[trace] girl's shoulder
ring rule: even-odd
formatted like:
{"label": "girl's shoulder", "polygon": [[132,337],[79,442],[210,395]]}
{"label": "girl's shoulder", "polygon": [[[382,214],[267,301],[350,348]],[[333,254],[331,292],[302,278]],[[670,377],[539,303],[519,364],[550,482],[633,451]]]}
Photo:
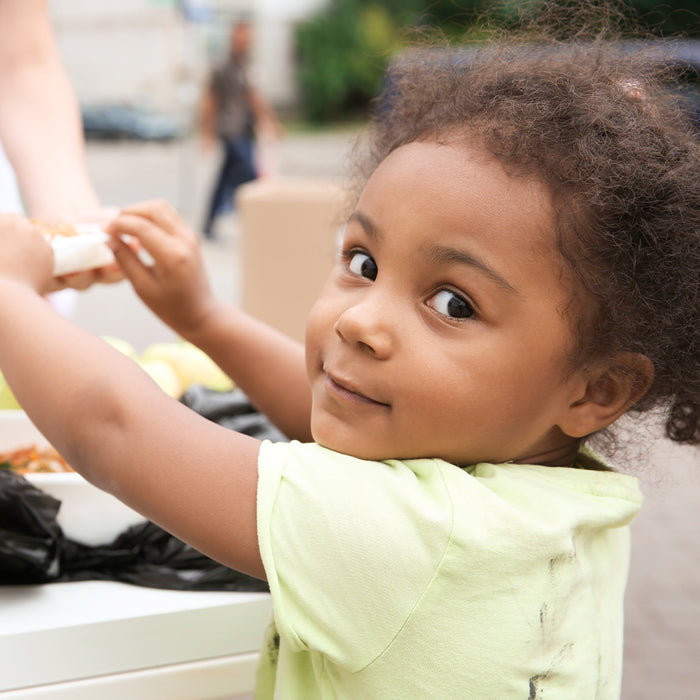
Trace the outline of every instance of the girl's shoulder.
{"label": "girl's shoulder", "polygon": [[263,443],[260,454],[259,467],[263,481],[291,479],[300,484],[306,484],[304,492],[342,493],[345,502],[352,503],[354,494],[361,495],[370,489],[376,498],[383,500],[404,501],[419,510],[427,502],[459,512],[467,504],[481,501],[497,512],[501,505],[511,512],[513,508],[529,512],[573,507],[581,518],[588,519],[594,514],[602,514],[616,521],[629,519],[635,515],[642,503],[642,494],[636,477],[614,471],[592,452],[582,451],[573,467],[555,467],[532,464],[484,463],[460,467],[440,459],[423,459],[369,461],[336,452],[312,443]]}

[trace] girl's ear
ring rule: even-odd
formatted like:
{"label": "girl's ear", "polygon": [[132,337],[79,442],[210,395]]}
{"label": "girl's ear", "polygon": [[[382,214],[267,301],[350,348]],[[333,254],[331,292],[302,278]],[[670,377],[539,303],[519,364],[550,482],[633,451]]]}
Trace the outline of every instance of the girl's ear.
{"label": "girl's ear", "polygon": [[571,437],[581,438],[603,429],[613,423],[647,392],[654,378],[653,364],[649,358],[639,353],[624,352],[619,354],[609,363],[600,367],[588,377],[583,397],[576,400],[569,406],[558,428]]}

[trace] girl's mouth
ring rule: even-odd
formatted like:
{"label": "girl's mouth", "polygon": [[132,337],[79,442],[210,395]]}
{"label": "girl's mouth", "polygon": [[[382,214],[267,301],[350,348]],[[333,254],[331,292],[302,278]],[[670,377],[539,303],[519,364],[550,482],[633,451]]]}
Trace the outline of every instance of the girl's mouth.
{"label": "girl's mouth", "polygon": [[341,399],[355,403],[369,404],[389,408],[389,404],[376,400],[358,391],[348,382],[335,378],[325,371],[325,378],[327,389],[333,394]]}

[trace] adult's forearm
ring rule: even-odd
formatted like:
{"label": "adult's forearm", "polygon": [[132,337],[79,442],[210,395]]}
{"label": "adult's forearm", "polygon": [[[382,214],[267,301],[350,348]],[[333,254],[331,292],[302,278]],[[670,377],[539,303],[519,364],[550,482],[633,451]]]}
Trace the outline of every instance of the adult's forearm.
{"label": "adult's forearm", "polygon": [[15,171],[26,209],[33,216],[77,216],[98,209],[99,202],[88,174],[81,117],[76,96],[66,74],[53,34],[45,3],[37,0],[17,1],[0,0],[0,139]]}
{"label": "adult's forearm", "polygon": [[[76,104],[59,91],[55,82],[52,89],[42,93],[41,85],[45,78],[29,74],[22,80],[17,76],[16,102],[2,120],[2,142],[16,174],[26,209],[33,216],[67,216],[72,217],[91,212],[99,207],[99,200],[91,184],[86,166],[80,119]],[[56,99],[50,99],[49,93],[56,93]],[[26,73],[36,73],[35,69],[26,69]],[[45,119],[47,111],[52,115]]]}

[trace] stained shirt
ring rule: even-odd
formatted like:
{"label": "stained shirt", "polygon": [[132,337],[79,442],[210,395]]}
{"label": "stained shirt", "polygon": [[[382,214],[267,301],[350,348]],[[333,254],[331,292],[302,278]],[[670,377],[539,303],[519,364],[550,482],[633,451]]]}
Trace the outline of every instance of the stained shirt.
{"label": "stained shirt", "polygon": [[509,464],[478,464],[464,469],[437,459],[367,461],[336,453],[314,444],[263,443],[259,456],[258,531],[260,549],[271,592],[274,617],[261,654],[256,699],[274,698],[314,700],[318,698],[404,700],[408,698],[487,698],[609,700],[619,697],[622,659],[623,599],[629,560],[629,524],[640,508],[642,498],[636,478],[610,471]]}

